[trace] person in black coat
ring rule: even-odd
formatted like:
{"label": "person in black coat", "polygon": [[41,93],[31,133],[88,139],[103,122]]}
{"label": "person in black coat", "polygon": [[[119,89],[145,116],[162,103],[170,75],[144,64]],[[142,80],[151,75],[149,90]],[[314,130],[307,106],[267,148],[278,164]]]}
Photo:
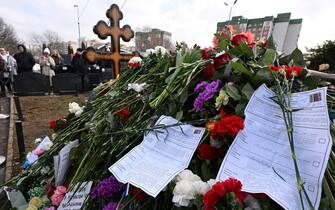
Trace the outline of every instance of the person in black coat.
{"label": "person in black coat", "polygon": [[77,48],[76,54],[74,56],[71,62],[73,70],[75,73],[81,76],[82,84],[82,90],[85,91],[87,86],[88,80],[87,76],[88,72],[88,65],[86,60],[84,59],[82,54],[83,50],[82,48]]}
{"label": "person in black coat", "polygon": [[14,57],[17,62],[18,70],[17,68],[17,73],[26,72],[32,72],[32,69],[35,64],[35,61],[31,53],[27,52],[27,50],[25,46],[21,44],[17,46],[18,53],[15,54]]}

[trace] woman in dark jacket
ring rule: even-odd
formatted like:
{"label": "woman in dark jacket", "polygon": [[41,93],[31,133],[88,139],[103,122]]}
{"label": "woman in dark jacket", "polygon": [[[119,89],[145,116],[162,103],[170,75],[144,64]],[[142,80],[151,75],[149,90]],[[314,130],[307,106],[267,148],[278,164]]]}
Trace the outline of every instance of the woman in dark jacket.
{"label": "woman in dark jacket", "polygon": [[31,53],[27,52],[26,47],[23,45],[21,44],[17,46],[18,51],[19,52],[15,54],[14,57],[17,62],[17,64],[18,68],[17,73],[26,72],[32,72],[32,69],[35,64],[35,61]]}

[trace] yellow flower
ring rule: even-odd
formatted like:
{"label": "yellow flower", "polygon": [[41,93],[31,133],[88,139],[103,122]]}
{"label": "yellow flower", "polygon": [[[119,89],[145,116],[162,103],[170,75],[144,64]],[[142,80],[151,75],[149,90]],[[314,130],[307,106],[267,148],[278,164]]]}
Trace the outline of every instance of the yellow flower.
{"label": "yellow flower", "polygon": [[219,95],[216,99],[215,106],[217,109],[218,111],[222,105],[227,105],[229,101],[229,97],[227,93],[226,93],[224,89],[221,89],[219,93]]}
{"label": "yellow flower", "polygon": [[26,209],[27,210],[38,210],[38,208],[37,207],[33,205],[29,205]]}
{"label": "yellow flower", "polygon": [[34,207],[39,208],[41,206],[42,202],[40,198],[38,197],[34,197],[30,200],[29,205],[30,206],[36,206]]}

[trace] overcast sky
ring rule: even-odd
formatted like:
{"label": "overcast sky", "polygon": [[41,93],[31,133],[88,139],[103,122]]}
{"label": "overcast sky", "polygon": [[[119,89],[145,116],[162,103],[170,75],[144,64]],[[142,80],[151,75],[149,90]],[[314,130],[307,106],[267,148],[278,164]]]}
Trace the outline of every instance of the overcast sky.
{"label": "overcast sky", "polygon": [[[171,32],[173,41],[185,41],[189,44],[198,44],[204,47],[211,45],[212,38],[215,31],[217,22],[227,20],[229,15],[229,8],[225,6],[223,0],[127,0],[122,10],[124,18],[121,22],[121,26],[128,23],[135,30],[148,26],[154,28],[159,28]],[[0,15],[4,20],[15,28],[19,37],[27,43],[32,32],[41,33],[46,30],[50,30],[57,31],[62,38],[66,41],[71,40],[76,41],[78,36],[76,8],[72,6],[78,3],[80,10],[80,14],[81,34],[87,38],[98,38],[93,32],[92,27],[101,19],[106,20],[105,12],[112,3],[116,3],[121,7],[125,0],[116,0],[114,1],[108,0],[1,0]],[[241,15],[247,18],[257,18],[272,15],[276,16],[278,13],[291,12],[291,18],[303,18],[302,28],[298,45],[302,50],[306,47],[312,47],[328,39],[335,40],[335,25],[333,22],[335,19],[335,0],[243,0],[239,0],[233,9],[232,15]],[[226,2],[232,4],[233,0],[226,0]]]}

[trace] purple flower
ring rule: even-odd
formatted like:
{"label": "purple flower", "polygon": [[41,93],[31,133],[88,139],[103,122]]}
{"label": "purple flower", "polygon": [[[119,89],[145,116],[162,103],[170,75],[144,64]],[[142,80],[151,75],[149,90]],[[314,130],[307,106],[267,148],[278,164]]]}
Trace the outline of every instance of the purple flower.
{"label": "purple flower", "polygon": [[216,92],[217,92],[221,85],[221,81],[219,79],[208,84],[207,82],[203,81],[196,86],[194,91],[199,93],[198,97],[195,100],[193,105],[196,111],[197,112],[201,112],[203,108],[203,105],[212,98],[213,98]]}
{"label": "purple flower", "polygon": [[103,209],[104,210],[116,210],[118,205],[118,204],[114,202],[111,202],[107,204]]}
{"label": "purple flower", "polygon": [[204,89],[208,84],[206,81],[202,81],[201,83],[197,84],[194,91],[198,93],[203,91]]}
{"label": "purple flower", "polygon": [[110,197],[119,192],[120,192],[121,188],[121,185],[114,176],[111,176],[99,182],[93,189],[91,193],[93,199],[99,198],[101,197],[103,198]]}

